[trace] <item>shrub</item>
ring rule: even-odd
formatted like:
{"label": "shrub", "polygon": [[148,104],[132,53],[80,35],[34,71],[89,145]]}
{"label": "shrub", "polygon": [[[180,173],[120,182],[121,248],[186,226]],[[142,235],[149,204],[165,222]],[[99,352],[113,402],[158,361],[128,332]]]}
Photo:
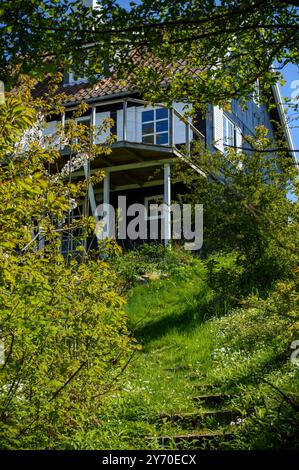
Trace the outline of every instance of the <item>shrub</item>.
{"label": "shrub", "polygon": [[[50,448],[57,445],[62,436],[71,438],[72,434],[82,421],[92,422],[93,412],[99,409],[104,395],[108,395],[124,370],[133,350],[133,341],[128,337],[122,297],[116,292],[116,277],[106,262],[88,257],[82,242],[94,229],[94,222],[90,217],[82,218],[73,228],[68,222],[67,216],[87,188],[86,182],[77,185],[64,181],[60,172],[52,176],[47,170],[60,156],[53,146],[46,148],[41,139],[42,131],[34,127],[27,132],[27,127],[34,124],[34,103],[27,103],[28,95],[17,100],[9,99],[1,106],[0,121],[0,200],[0,343],[0,444],[1,448]],[[75,257],[63,258],[61,254],[61,234],[65,230],[69,238],[71,228],[78,233],[78,251]],[[91,146],[90,136],[86,136],[85,151],[92,157],[96,151]],[[35,107],[43,106],[40,99]],[[80,153],[79,143],[75,152]]]}
{"label": "shrub", "polygon": [[51,441],[59,438],[59,434],[66,435],[71,434],[83,417],[87,420],[91,419],[94,410],[100,407],[102,396],[108,393],[123,370],[132,350],[132,344],[127,335],[126,320],[123,309],[124,300],[115,292],[115,278],[108,265],[102,261],[90,261],[80,265],[74,260],[67,267],[62,257],[37,258],[28,256],[23,258],[19,265],[10,265],[8,259],[1,268],[2,284],[0,290],[1,316],[1,335],[5,345],[5,359],[1,369],[0,395],[1,413],[0,417],[1,429],[0,444],[2,448],[29,447],[51,447]]}
{"label": "shrub", "polygon": [[242,280],[245,270],[244,266],[241,263],[241,259],[236,252],[225,253],[220,251],[219,253],[209,256],[205,263],[207,267],[209,282],[214,292],[214,298],[210,309],[212,315],[220,315],[226,313],[234,306],[239,303],[242,296]]}
{"label": "shrub", "polygon": [[298,283],[296,279],[288,282],[279,281],[265,300],[253,294],[243,301],[243,307],[234,310],[229,314],[213,321],[212,326],[214,330],[217,347],[213,352],[214,366],[210,376],[226,385],[230,390],[234,389],[239,393],[231,405],[239,409],[243,417],[240,426],[235,426],[237,436],[232,445],[234,448],[257,449],[299,448],[299,444],[297,436],[299,403],[298,388],[298,373],[297,366],[291,362],[291,343],[299,338],[298,311],[299,302]]}
{"label": "shrub", "polygon": [[115,257],[111,261],[113,266],[117,273],[122,290],[127,290],[140,281],[142,281],[144,276],[149,279],[153,279],[161,277],[166,277],[170,275],[186,276],[189,267],[195,267],[197,259],[180,247],[175,247],[171,250],[163,245],[146,244],[146,243],[135,249]]}

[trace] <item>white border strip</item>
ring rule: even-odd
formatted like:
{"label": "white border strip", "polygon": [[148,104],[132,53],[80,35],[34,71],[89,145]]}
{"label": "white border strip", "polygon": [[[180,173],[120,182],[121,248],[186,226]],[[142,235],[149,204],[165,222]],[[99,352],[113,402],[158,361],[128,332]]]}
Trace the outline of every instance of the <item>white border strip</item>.
{"label": "white border strip", "polygon": [[286,139],[289,147],[289,149],[294,159],[297,166],[299,165],[298,157],[297,157],[294,144],[293,139],[289,125],[287,119],[285,110],[283,104],[282,97],[279,85],[276,82],[276,84],[272,86],[272,89],[281,121]]}

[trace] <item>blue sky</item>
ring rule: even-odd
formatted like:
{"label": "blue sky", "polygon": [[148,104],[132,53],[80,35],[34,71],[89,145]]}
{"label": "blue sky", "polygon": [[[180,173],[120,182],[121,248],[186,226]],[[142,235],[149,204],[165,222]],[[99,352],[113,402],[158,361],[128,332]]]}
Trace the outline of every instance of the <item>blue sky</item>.
{"label": "blue sky", "polygon": [[[284,68],[283,73],[286,83],[281,89],[283,97],[299,96],[299,64],[297,65],[289,65]],[[289,113],[290,121],[290,125],[295,147],[299,151],[299,115],[297,112],[296,116],[290,109]],[[129,7],[130,0],[118,0],[119,5],[126,8]],[[137,3],[141,2],[138,0],[133,0]],[[299,161],[299,153],[297,153],[297,157]]]}
{"label": "blue sky", "polygon": [[[284,86],[281,88],[283,97],[294,97],[299,96],[299,64],[297,65],[289,65],[284,68],[283,72],[284,78],[286,82]],[[295,148],[299,151],[299,113],[294,113],[291,108],[289,111],[290,127],[292,132]],[[297,158],[299,161],[299,154],[297,151]]]}
{"label": "blue sky", "polygon": [[[117,3],[121,6],[127,8],[129,6],[130,0],[118,0]],[[136,4],[137,3],[141,3],[140,2],[139,0],[134,0]]]}

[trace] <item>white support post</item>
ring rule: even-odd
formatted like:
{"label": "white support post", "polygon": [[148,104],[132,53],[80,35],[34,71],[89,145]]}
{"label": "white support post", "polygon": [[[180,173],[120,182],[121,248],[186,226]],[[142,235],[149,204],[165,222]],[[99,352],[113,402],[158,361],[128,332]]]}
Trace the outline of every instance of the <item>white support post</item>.
{"label": "white support post", "polygon": [[95,142],[95,138],[96,130],[94,129],[96,124],[96,108],[94,105],[91,110],[91,126],[93,130],[92,133],[92,144],[96,143]]}
{"label": "white support post", "polygon": [[105,217],[106,225],[105,223],[104,232],[103,234],[105,239],[109,237],[110,219],[110,212],[109,208],[110,200],[110,173],[106,171],[105,176],[103,182],[103,201],[105,212],[106,212]]}
{"label": "white support post", "polygon": [[[64,132],[65,124],[65,113],[64,111],[61,115],[61,121],[62,129]],[[62,149],[61,145],[61,141],[59,138],[60,144],[60,149]]]}
{"label": "white support post", "polygon": [[126,141],[127,139],[127,100],[124,100],[123,105],[123,141]]}
{"label": "white support post", "polygon": [[171,213],[170,209],[171,203],[171,181],[170,164],[164,164],[164,194],[163,199],[164,205],[163,224],[163,228],[164,234],[163,232],[164,243],[166,247],[169,244],[171,239]]}
{"label": "white support post", "polygon": [[169,144],[172,148],[174,145],[174,111],[172,107],[170,110],[169,108]]}
{"label": "white support post", "polygon": [[[97,223],[99,220],[99,218],[97,212],[97,208],[94,191],[93,187],[91,183],[89,183],[88,189],[88,193],[91,211],[92,211],[92,214],[96,221]],[[84,172],[86,180],[89,181],[90,175],[90,171],[89,162],[87,161],[85,161],[83,165],[84,169]]]}
{"label": "white support post", "polygon": [[[91,211],[94,218],[97,223],[99,219],[97,212],[97,208],[95,196],[93,187],[91,183],[89,183],[88,190],[89,199]],[[95,142],[95,132],[94,127],[96,123],[96,108],[94,105],[91,109],[91,118],[92,136],[91,134],[92,144],[96,143]],[[90,163],[89,161],[85,161],[83,167],[84,165],[84,172],[86,180],[89,181],[90,177]]]}

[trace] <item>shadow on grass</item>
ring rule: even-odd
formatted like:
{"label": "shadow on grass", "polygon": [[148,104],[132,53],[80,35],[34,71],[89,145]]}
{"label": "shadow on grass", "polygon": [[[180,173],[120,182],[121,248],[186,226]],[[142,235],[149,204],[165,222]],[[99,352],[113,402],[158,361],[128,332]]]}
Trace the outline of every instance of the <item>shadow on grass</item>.
{"label": "shadow on grass", "polygon": [[[138,325],[129,324],[129,326],[136,339],[140,341],[145,345],[153,340],[163,337],[166,334],[172,331],[180,333],[190,333],[199,326],[197,325],[204,323],[208,317],[208,309],[210,302],[207,298],[207,292],[201,293],[194,296],[192,304],[184,308],[184,304],[180,298],[180,303],[175,305],[173,311],[164,316],[152,321]],[[178,313],[178,306],[182,305],[182,311]]]}
{"label": "shadow on grass", "polygon": [[227,389],[234,390],[238,390],[241,385],[246,386],[258,385],[263,382],[263,377],[272,372],[279,371],[283,366],[286,362],[288,358],[285,353],[276,353],[273,350],[270,355],[266,357],[259,360],[259,361],[250,365],[250,371],[245,367],[243,371],[236,374],[228,380],[226,380],[225,385]]}

